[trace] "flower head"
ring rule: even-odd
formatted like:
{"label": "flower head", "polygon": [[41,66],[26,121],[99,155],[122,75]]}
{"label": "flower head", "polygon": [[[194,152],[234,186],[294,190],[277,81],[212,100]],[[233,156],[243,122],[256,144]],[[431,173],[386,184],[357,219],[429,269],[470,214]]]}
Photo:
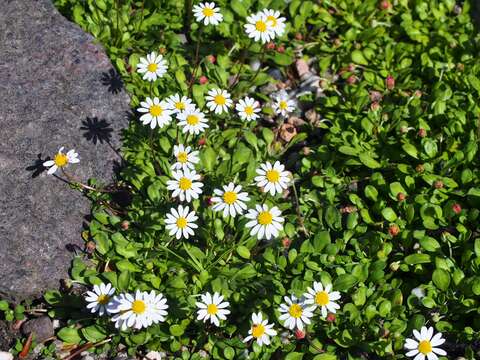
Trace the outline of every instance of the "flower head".
{"label": "flower head", "polygon": [[208,96],[206,96],[207,104],[208,109],[213,112],[217,114],[221,114],[225,112],[228,112],[228,108],[232,106],[232,101],[229,93],[225,90],[217,89],[213,89],[208,92]]}
{"label": "flower head", "polygon": [[268,240],[279,235],[279,231],[283,230],[283,225],[284,219],[281,215],[281,211],[275,206],[270,208],[265,204],[261,205],[256,205],[256,209],[249,209],[247,214],[245,214],[246,219],[247,218],[251,220],[245,225],[248,228],[252,228],[250,232],[251,236],[257,235],[257,238],[260,239],[266,238]]}
{"label": "flower head", "polygon": [[202,320],[205,322],[209,320],[213,325],[220,326],[219,320],[226,320],[226,315],[230,314],[230,310],[226,309],[229,307],[229,302],[223,301],[224,297],[216,292],[212,295],[208,292],[201,295],[201,302],[195,302],[198,309],[197,314],[197,320]]}
{"label": "flower head", "polygon": [[200,111],[196,109],[189,109],[177,114],[178,121],[179,119],[178,125],[184,128],[183,129],[182,132],[185,133],[193,134],[197,135],[202,132],[209,127],[205,118],[205,114]]}
{"label": "flower head", "polygon": [[298,330],[303,331],[304,327],[304,324],[311,324],[310,318],[313,317],[313,311],[315,308],[315,306],[308,307],[302,299],[298,299],[293,295],[290,297],[284,296],[285,303],[282,303],[279,310],[282,315],[280,315],[279,320],[284,321],[284,326],[292,330],[296,327]]}
{"label": "flower head", "polygon": [[285,22],[286,18],[282,17],[279,11],[270,9],[265,9],[261,12],[266,16],[267,24],[274,32],[276,36],[282,36],[285,30],[286,25]]}
{"label": "flower head", "polygon": [[223,21],[223,15],[221,14],[219,9],[214,2],[199,3],[201,4],[193,6],[193,13],[195,17],[197,22],[202,22],[203,20],[204,25],[210,25],[208,24],[217,25]]}
{"label": "flower head", "polygon": [[106,284],[102,283],[99,285],[94,285],[93,291],[87,291],[85,299],[88,303],[86,307],[93,313],[99,312],[97,313],[102,317],[107,311],[107,306],[111,299],[113,294],[115,293],[115,288],[109,283]]}
{"label": "flower head", "polygon": [[156,52],[151,52],[153,53],[148,54],[146,58],[140,58],[140,62],[137,66],[137,72],[143,74],[143,79],[149,81],[154,81],[158,78],[161,78],[166,73],[168,66],[166,60],[164,60],[162,55],[157,55]]}
{"label": "flower head", "polygon": [[190,98],[177,94],[176,94],[169,96],[166,100],[167,105],[167,109],[171,111],[173,113],[171,114],[176,114],[186,110],[191,110],[195,109],[195,106]]}
{"label": "flower head", "polygon": [[258,114],[260,111],[259,103],[254,99],[249,97],[245,97],[244,99],[240,99],[238,103],[236,105],[236,109],[240,118],[243,120],[249,121],[256,120],[259,116]]}
{"label": "flower head", "polygon": [[279,115],[281,115],[285,116],[293,111],[295,107],[295,105],[294,101],[288,99],[288,97],[286,94],[282,94],[276,98],[274,103],[273,104],[274,111]]}
{"label": "flower head", "polygon": [[76,153],[74,149],[69,150],[67,153],[63,153],[64,147],[61,147],[56,155],[55,155],[53,160],[44,161],[43,166],[50,169],[46,172],[50,175],[56,173],[57,169],[66,167],[70,163],[74,164],[79,162],[78,153]]}
{"label": "flower head", "polygon": [[145,113],[140,117],[140,121],[142,121],[143,125],[148,125],[153,129],[158,125],[159,129],[170,123],[172,119],[171,117],[172,111],[168,109],[167,101],[161,101],[156,97],[153,98],[147,97],[146,100],[140,103],[141,107],[137,109],[138,112]]}
{"label": "flower head", "polygon": [[109,313],[115,314],[111,320],[115,323],[115,327],[124,330],[130,327],[137,329],[146,328],[150,325],[165,321],[165,316],[168,314],[166,310],[168,307],[166,298],[161,294],[156,294],[153,290],[149,293],[138,290],[133,294],[128,293],[117,296],[109,303],[108,308]]}
{"label": "flower head", "polygon": [[328,284],[324,287],[322,283],[318,282],[313,282],[313,289],[309,287],[307,290],[308,292],[304,294],[305,299],[305,304],[311,304],[317,306],[321,308],[321,312],[323,317],[327,316],[328,312],[334,313],[341,307],[334,301],[340,299],[340,293],[337,291],[332,291],[332,285]]}
{"label": "flower head", "polygon": [[269,161],[261,165],[256,171],[258,175],[254,179],[259,187],[262,187],[264,192],[269,192],[273,197],[276,193],[280,193],[287,188],[290,181],[290,176],[289,172],[285,171],[285,167],[277,161],[272,165]]}
{"label": "flower head", "polygon": [[202,192],[203,183],[196,181],[200,179],[200,175],[193,170],[185,169],[184,171],[180,170],[171,172],[174,179],[167,181],[167,190],[173,190],[172,197],[179,197],[181,202],[185,200],[189,202],[193,199],[197,199]]}
{"label": "flower head", "polygon": [[246,192],[241,192],[242,188],[241,185],[236,185],[231,181],[227,186],[223,186],[223,190],[218,189],[214,189],[214,193],[216,196],[212,197],[211,201],[216,204],[211,208],[215,211],[223,211],[223,217],[227,217],[230,213],[230,216],[234,217],[238,214],[242,214],[247,208],[244,202],[250,200]]}
{"label": "flower head", "polygon": [[438,333],[434,335],[434,331],[433,327],[426,328],[428,327],[423,326],[419,333],[417,330],[413,330],[414,339],[407,338],[404,346],[408,351],[405,356],[414,357],[414,360],[425,360],[426,357],[429,360],[437,360],[439,355],[444,356],[448,354],[445,351],[437,347],[441,345],[446,341],[442,337],[442,333]]}
{"label": "flower head", "polygon": [[271,27],[270,22],[265,14],[261,13],[258,13],[251,16],[247,17],[247,24],[244,25],[246,33],[249,37],[254,39],[254,41],[259,41],[264,44],[272,40],[275,36],[275,30]]}
{"label": "flower head", "polygon": [[188,206],[179,205],[177,209],[173,208],[170,210],[170,214],[166,214],[167,218],[165,219],[166,229],[169,230],[169,236],[175,235],[177,239],[180,239],[182,236],[187,239],[195,234],[193,229],[199,228],[195,222],[198,218],[193,210],[191,212]]}
{"label": "flower head", "polygon": [[185,147],[182,143],[178,145],[174,145],[174,154],[176,161],[171,167],[172,170],[194,170],[195,166],[199,161],[199,156],[198,158],[199,152],[197,151],[192,151],[190,146]]}
{"label": "flower head", "polygon": [[272,324],[268,324],[268,319],[262,319],[262,313],[258,312],[257,314],[253,313],[252,316],[252,324],[247,337],[242,341],[247,342],[252,339],[256,339],[258,345],[262,346],[263,344],[268,345],[270,344],[270,337],[275,335],[278,333],[271,327],[275,326]]}

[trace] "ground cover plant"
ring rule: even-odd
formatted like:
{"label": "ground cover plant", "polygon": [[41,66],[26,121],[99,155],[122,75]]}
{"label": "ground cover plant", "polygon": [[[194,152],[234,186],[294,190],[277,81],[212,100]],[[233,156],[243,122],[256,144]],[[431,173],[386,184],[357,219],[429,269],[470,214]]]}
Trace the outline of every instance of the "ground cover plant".
{"label": "ground cover plant", "polygon": [[[218,1],[214,4],[166,1],[56,0],[57,8],[104,44],[132,100],[131,122],[124,134],[123,165],[117,184],[106,188],[93,179],[84,184],[72,176],[81,156],[66,145],[46,165],[92,199],[92,219],[83,235],[87,251],[72,262],[71,283],[64,292],[50,291],[44,296],[50,316],[63,322],[56,335],[73,355],[85,350],[115,355],[121,343],[130,355],[140,357],[154,350],[167,358],[190,359],[435,359],[480,357],[480,251],[479,220],[480,188],[478,150],[480,130],[478,99],[480,88],[477,32],[470,17],[470,2],[436,1],[276,1]],[[318,85],[303,91],[302,64],[318,75]],[[291,126],[292,115],[305,119]],[[83,294],[74,291],[77,284],[85,286]],[[293,136],[283,136],[287,123]],[[274,91],[265,90],[276,83]]]}

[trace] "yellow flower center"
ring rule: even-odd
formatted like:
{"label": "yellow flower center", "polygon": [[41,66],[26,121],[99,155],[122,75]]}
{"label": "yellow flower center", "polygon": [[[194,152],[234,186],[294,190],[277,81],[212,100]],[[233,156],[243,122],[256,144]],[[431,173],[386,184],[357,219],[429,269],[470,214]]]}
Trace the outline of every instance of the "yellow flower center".
{"label": "yellow flower center", "polygon": [[211,315],[213,315],[217,314],[218,310],[218,307],[214,304],[209,304],[207,308],[207,313]]}
{"label": "yellow flower center", "polygon": [[226,204],[231,205],[237,200],[237,195],[236,193],[231,191],[228,191],[223,194],[223,199]]}
{"label": "yellow flower center", "polygon": [[187,226],[187,222],[186,218],[182,217],[179,217],[176,222],[177,227],[181,229],[185,228]]}
{"label": "yellow flower center", "polygon": [[329,302],[329,296],[327,292],[323,291],[319,292],[317,292],[315,296],[315,301],[317,305],[323,306],[327,305]]}
{"label": "yellow flower center", "polygon": [[182,102],[180,101],[175,103],[175,108],[179,110],[184,110],[185,108],[185,104]]}
{"label": "yellow flower center", "polygon": [[214,10],[210,8],[204,8],[202,11],[204,16],[206,17],[210,17],[214,15]]}
{"label": "yellow flower center", "polygon": [[266,172],[266,177],[268,181],[274,183],[279,181],[280,175],[278,171],[274,170],[270,170]]}
{"label": "yellow flower center", "polygon": [[54,162],[58,167],[62,167],[66,166],[68,162],[68,158],[66,154],[62,153],[59,153],[54,156]]}
{"label": "yellow flower center", "polygon": [[199,123],[199,119],[197,115],[188,115],[186,119],[186,121],[188,124],[193,126],[198,124]]}
{"label": "yellow flower center", "polygon": [[219,105],[225,105],[226,101],[225,97],[222,95],[216,95],[214,98],[214,102]]}
{"label": "yellow flower center", "polygon": [[264,32],[267,30],[267,25],[264,21],[260,20],[256,22],[255,26],[256,30],[263,33]]}
{"label": "yellow flower center", "polygon": [[286,110],[288,106],[287,102],[283,100],[279,102],[279,108],[282,110]]}
{"label": "yellow flower center", "polygon": [[269,15],[267,18],[268,21],[270,21],[272,27],[275,27],[277,24],[277,20],[273,15]]}
{"label": "yellow flower center", "polygon": [[156,117],[161,115],[163,112],[163,110],[161,106],[159,105],[152,105],[149,110],[151,115]]}
{"label": "yellow flower center", "polygon": [[109,301],[109,299],[110,299],[108,295],[102,294],[98,296],[97,301],[98,303],[102,305],[106,305]]}
{"label": "yellow flower center", "polygon": [[156,72],[156,71],[158,67],[159,66],[155,63],[150,63],[152,64],[149,64],[147,68],[149,72]]}
{"label": "yellow flower center", "polygon": [[244,112],[248,115],[252,115],[254,112],[254,110],[252,106],[246,106],[244,110]]}
{"label": "yellow flower center", "polygon": [[264,335],[265,333],[265,326],[261,324],[254,324],[251,329],[252,331],[252,336],[256,338],[258,338]]}
{"label": "yellow flower center", "polygon": [[264,225],[268,225],[272,223],[272,221],[273,217],[269,211],[264,211],[259,214],[257,219],[259,224]]}
{"label": "yellow flower center", "polygon": [[188,154],[185,152],[179,152],[177,155],[177,160],[181,163],[186,163],[188,160]]}
{"label": "yellow flower center", "polygon": [[179,185],[180,189],[185,191],[186,190],[190,189],[192,185],[192,181],[189,179],[185,177],[181,177],[179,181]]}
{"label": "yellow flower center", "polygon": [[431,353],[432,351],[432,346],[429,340],[424,340],[420,342],[418,346],[418,351],[423,354],[425,355]]}
{"label": "yellow flower center", "polygon": [[136,300],[132,303],[131,310],[131,311],[135,313],[137,315],[139,315],[145,312],[146,308],[146,303],[140,300]]}
{"label": "yellow flower center", "polygon": [[294,318],[299,318],[302,316],[303,312],[303,311],[302,307],[298,304],[292,304],[289,308],[289,314]]}

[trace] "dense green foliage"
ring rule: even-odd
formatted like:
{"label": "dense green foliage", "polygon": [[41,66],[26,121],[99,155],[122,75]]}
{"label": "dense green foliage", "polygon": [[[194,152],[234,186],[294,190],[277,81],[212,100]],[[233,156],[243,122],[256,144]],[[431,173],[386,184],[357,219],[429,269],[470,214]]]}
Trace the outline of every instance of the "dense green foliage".
{"label": "dense green foliage", "polygon": [[[197,359],[206,352],[213,359],[239,359],[249,351],[251,359],[404,359],[404,340],[425,323],[444,333],[449,359],[459,355],[471,360],[478,356],[480,327],[480,187],[478,141],[480,134],[478,98],[480,94],[479,44],[467,1],[460,7],[450,0],[414,1],[400,0],[390,7],[371,0],[290,1],[250,0],[218,1],[226,21],[200,32],[193,20],[185,45],[178,34],[188,28],[189,18],[181,1],[166,1],[56,0],[60,10],[101,41],[123,79],[134,109],[151,92],[161,98],[177,92],[189,95],[189,83],[195,60],[195,45],[201,39],[199,75],[207,76],[209,84],[191,86],[192,97],[201,109],[208,88],[230,88],[234,100],[249,94],[266,103],[269,99],[255,87],[273,81],[263,70],[251,83],[253,72],[247,62],[261,54],[263,48],[247,39],[242,28],[247,15],[267,7],[280,10],[289,24],[282,40],[286,52],[266,51],[265,64],[292,75],[295,56],[311,59],[322,80],[324,97],[302,96],[302,108],[316,110],[322,121],[305,124],[289,144],[282,143],[277,134],[280,123],[243,123],[233,115],[209,116],[210,127],[200,145],[197,138],[189,140],[200,150],[201,162],[197,169],[204,177],[204,195],[192,204],[198,213],[200,228],[194,238],[178,241],[167,235],[163,220],[173,203],[165,184],[169,177],[173,146],[179,138],[174,125],[152,133],[133,116],[123,141],[124,166],[118,184],[129,203],[121,207],[110,194],[93,195],[93,218],[83,237],[97,246],[91,258],[73,261],[72,280],[89,286],[106,280],[122,291],[155,289],[166,295],[170,306],[167,322],[141,331],[118,332],[108,318],[86,317],[81,297],[51,292],[46,295],[52,317],[67,319],[69,323],[57,335],[67,343],[99,342],[112,335],[112,342],[96,347],[96,351],[114,351],[116,343],[125,343],[130,354],[156,349],[182,359]],[[281,238],[266,243],[250,236],[243,217],[226,220],[209,209],[207,195],[232,180],[243,184],[255,205],[265,198],[252,182],[258,164],[279,159],[293,173],[298,201],[292,188],[284,196],[268,197],[267,203],[280,207],[286,223]],[[341,311],[327,321],[316,314],[304,340],[280,325],[277,312],[284,295],[304,293],[314,280],[333,284],[333,288],[342,292]],[[219,291],[230,301],[232,314],[221,328],[208,327],[195,319],[195,295],[206,291]],[[280,333],[267,348],[242,343],[248,331],[251,312],[262,310]],[[152,50],[164,52],[169,64],[168,74],[151,88],[135,71],[139,58]],[[227,79],[238,74],[241,82],[232,89]],[[208,62],[207,55],[216,55],[216,63]],[[411,294],[418,287],[425,296]],[[264,116],[273,112],[266,106]]]}

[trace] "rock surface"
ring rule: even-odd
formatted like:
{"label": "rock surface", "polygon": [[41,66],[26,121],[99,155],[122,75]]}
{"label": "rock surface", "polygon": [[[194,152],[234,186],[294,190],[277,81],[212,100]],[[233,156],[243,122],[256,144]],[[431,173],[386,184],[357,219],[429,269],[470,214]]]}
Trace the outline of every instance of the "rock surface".
{"label": "rock surface", "polygon": [[58,13],[49,0],[3,0],[0,15],[0,162],[0,297],[16,301],[37,296],[49,288],[57,288],[61,279],[67,277],[73,249],[79,250],[84,247],[80,236],[84,216],[89,213],[89,201],[54,177],[48,176],[41,165],[45,157],[52,157],[61,146],[76,149],[82,162],[70,167],[71,173],[79,179],[97,178],[108,184],[114,175],[114,168],[120,159],[113,149],[120,146],[120,130],[128,124],[129,99],[102,47],[94,42],[93,38]]}
{"label": "rock surface", "polygon": [[40,316],[42,317],[32,319],[27,321],[22,325],[21,330],[24,336],[27,337],[30,333],[34,333],[35,339],[37,343],[41,343],[48,339],[52,338],[54,335],[54,329],[53,324],[51,320],[48,316]]}

